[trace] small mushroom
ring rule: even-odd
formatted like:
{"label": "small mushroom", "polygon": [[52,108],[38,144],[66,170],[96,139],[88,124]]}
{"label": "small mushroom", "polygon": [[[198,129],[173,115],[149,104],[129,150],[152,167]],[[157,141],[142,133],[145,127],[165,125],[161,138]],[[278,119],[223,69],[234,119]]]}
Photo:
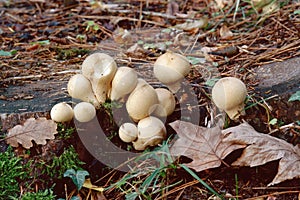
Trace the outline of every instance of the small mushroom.
{"label": "small mushroom", "polygon": [[155,117],[151,116],[149,116],[139,121],[137,126],[138,130],[138,138],[137,140],[133,142],[133,145],[136,150],[143,150],[147,147],[150,146],[154,146],[159,144],[165,139],[166,135],[166,129],[163,122],[159,119]]}
{"label": "small mushroom", "polygon": [[99,108],[100,104],[94,94],[92,88],[90,81],[84,76],[81,74],[77,74],[73,76],[72,76],[69,81],[68,84],[68,92],[71,97],[82,100],[83,101],[92,103],[96,108]]}
{"label": "small mushroom", "polygon": [[126,108],[129,115],[134,121],[138,121],[148,116],[155,110],[156,106],[157,103],[158,105],[158,98],[154,88],[145,81],[142,79],[138,79],[138,83],[135,88],[130,94],[127,100],[126,104]]}
{"label": "small mushroom", "polygon": [[51,119],[57,122],[66,122],[71,121],[74,115],[74,114],[73,110],[71,106],[64,102],[62,102],[53,106],[50,112]]}
{"label": "small mushroom", "polygon": [[113,58],[110,56],[106,54],[102,53],[95,53],[90,55],[86,58],[82,64],[82,73],[85,77],[89,79],[91,83],[93,91],[99,103],[104,103],[107,98],[108,92],[109,88],[110,90],[111,82],[117,70],[117,65]]}
{"label": "small mushroom", "polygon": [[121,125],[118,132],[119,136],[121,140],[127,143],[132,142],[137,139],[138,134],[138,130],[135,124],[131,123],[125,123]]}
{"label": "small mushroom", "polygon": [[180,88],[181,83],[180,83],[183,79],[189,72],[191,67],[191,65],[185,56],[172,52],[166,52],[166,53],[158,57],[155,63],[154,64],[154,74],[157,79],[168,87],[173,93],[177,92]]}
{"label": "small mushroom", "polygon": [[174,95],[168,90],[163,88],[156,88],[155,90],[157,94],[159,103],[157,106],[155,112],[154,110],[154,114],[160,117],[166,117],[173,113],[175,109],[176,103]]}
{"label": "small mushroom", "polygon": [[217,81],[212,90],[212,99],[214,103],[215,103],[217,107],[223,110],[228,114],[229,118],[234,120],[238,119],[240,115],[244,115],[245,114],[244,107],[244,103],[247,93],[246,87],[244,83],[239,79],[234,77],[225,77]]}
{"label": "small mushroom", "polygon": [[74,108],[74,113],[75,119],[79,121],[80,122],[87,122],[92,120],[96,115],[96,110],[94,106],[90,103],[86,102],[79,102]]}
{"label": "small mushroom", "polygon": [[138,81],[137,74],[132,68],[128,67],[119,67],[112,81],[112,83],[110,95],[110,99],[113,100],[117,100],[123,97],[133,91],[133,90],[136,86]]}

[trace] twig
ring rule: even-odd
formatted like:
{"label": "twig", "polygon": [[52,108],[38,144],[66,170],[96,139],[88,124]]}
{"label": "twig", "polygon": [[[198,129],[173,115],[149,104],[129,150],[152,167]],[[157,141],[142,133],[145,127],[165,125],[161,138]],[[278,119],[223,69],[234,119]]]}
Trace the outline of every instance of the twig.
{"label": "twig", "polygon": [[[14,80],[19,80],[34,79],[38,79],[44,76],[42,75],[29,75],[25,76],[11,77],[10,77],[3,80],[3,82],[6,82]],[[50,73],[50,75],[58,75],[65,74],[74,73],[78,73],[81,71],[79,70],[64,70],[66,71],[54,72]]]}
{"label": "twig", "polygon": [[291,124],[284,125],[278,128],[273,130],[268,133],[270,135],[276,132],[283,130],[283,129],[294,128],[300,129],[300,126],[299,126],[294,123],[289,123]]}

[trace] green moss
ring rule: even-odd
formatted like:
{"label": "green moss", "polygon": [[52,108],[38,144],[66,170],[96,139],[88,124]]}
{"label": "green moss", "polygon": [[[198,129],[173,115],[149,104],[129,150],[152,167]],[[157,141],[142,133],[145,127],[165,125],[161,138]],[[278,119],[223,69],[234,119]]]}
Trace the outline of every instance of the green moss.
{"label": "green moss", "polygon": [[22,180],[29,176],[29,172],[27,171],[28,165],[23,165],[22,159],[18,157],[15,156],[11,147],[9,147],[6,152],[0,154],[0,199],[6,199],[10,198],[11,199],[19,194],[19,187],[18,180]]}
{"label": "green moss", "polygon": [[69,146],[71,147],[66,148],[63,153],[59,156],[54,156],[50,161],[46,162],[41,161],[39,164],[39,168],[41,168],[43,172],[44,173],[45,173],[52,178],[62,179],[60,178],[62,178],[65,171],[72,168],[72,169],[79,170],[77,169],[82,169],[81,166],[86,163],[79,160],[78,155],[75,150],[73,146]]}
{"label": "green moss", "polygon": [[43,191],[39,191],[35,193],[31,192],[28,192],[23,195],[21,199],[24,200],[54,200],[56,196],[54,195],[52,190],[48,189],[47,189]]}

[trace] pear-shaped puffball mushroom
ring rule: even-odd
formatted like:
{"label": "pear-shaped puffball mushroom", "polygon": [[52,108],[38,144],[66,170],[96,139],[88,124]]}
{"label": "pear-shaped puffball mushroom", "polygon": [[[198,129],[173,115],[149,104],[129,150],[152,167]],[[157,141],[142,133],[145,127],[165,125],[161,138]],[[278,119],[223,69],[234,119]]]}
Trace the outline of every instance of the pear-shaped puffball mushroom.
{"label": "pear-shaped puffball mushroom", "polygon": [[236,119],[241,115],[245,115],[244,107],[244,103],[247,93],[246,87],[244,83],[239,79],[234,77],[225,77],[217,81],[212,90],[212,99],[214,103],[215,103],[217,107],[225,111],[231,119],[235,120]]}
{"label": "pear-shaped puffball mushroom", "polygon": [[111,84],[111,82],[115,74],[117,69],[117,65],[113,58],[110,56],[106,54],[102,53],[95,53],[90,55],[86,58],[82,64],[82,73],[85,77],[89,79],[91,83],[93,91],[99,103],[103,103],[106,101]]}
{"label": "pear-shaped puffball mushroom", "polygon": [[185,56],[172,52],[166,52],[166,53],[158,57],[155,63],[154,64],[154,74],[157,79],[168,87],[173,93],[177,92],[180,88],[181,82],[185,76],[189,73],[191,66],[191,65]]}
{"label": "pear-shaped puffball mushroom", "polygon": [[62,102],[53,106],[50,112],[51,119],[57,122],[66,122],[71,121],[74,115],[74,114],[73,110],[71,106],[64,102]]}
{"label": "pear-shaped puffball mushroom", "polygon": [[135,124],[131,123],[125,123],[121,125],[118,132],[119,136],[121,140],[127,143],[132,142],[137,139],[138,134],[138,130]]}
{"label": "pear-shaped puffball mushroom", "polygon": [[132,143],[134,144],[133,145],[136,150],[143,150],[148,146],[154,146],[161,143],[165,138],[166,136],[166,129],[163,122],[159,119],[155,117],[151,116],[148,117],[143,119],[138,122],[138,139]]}
{"label": "pear-shaped puffball mushroom", "polygon": [[82,100],[83,101],[92,103],[96,108],[99,108],[100,104],[94,94],[92,88],[90,81],[84,76],[81,74],[77,74],[73,76],[72,76],[69,81],[68,84],[68,92],[71,97]]}
{"label": "pear-shaped puffball mushroom", "polygon": [[142,79],[138,79],[138,83],[135,88],[131,93],[128,98],[126,104],[126,108],[129,115],[134,121],[138,121],[148,116],[155,110],[156,106],[157,103],[158,105],[158,98],[154,88],[145,81]]}
{"label": "pear-shaped puffball mushroom", "polygon": [[133,90],[136,86],[138,81],[136,80],[138,79],[137,74],[135,70],[129,67],[119,67],[112,81],[112,83],[110,95],[110,99],[113,100],[117,100],[123,97],[133,91]]}
{"label": "pear-shaped puffball mushroom", "polygon": [[166,117],[173,113],[175,109],[176,103],[174,95],[168,90],[163,88],[156,88],[155,90],[157,94],[159,103],[157,106],[155,112],[154,110],[155,115],[159,116],[160,117]]}
{"label": "pear-shaped puffball mushroom", "polygon": [[80,122],[87,122],[92,120],[96,115],[96,110],[94,106],[90,103],[86,102],[79,102],[74,108],[74,113],[75,119],[79,121]]}

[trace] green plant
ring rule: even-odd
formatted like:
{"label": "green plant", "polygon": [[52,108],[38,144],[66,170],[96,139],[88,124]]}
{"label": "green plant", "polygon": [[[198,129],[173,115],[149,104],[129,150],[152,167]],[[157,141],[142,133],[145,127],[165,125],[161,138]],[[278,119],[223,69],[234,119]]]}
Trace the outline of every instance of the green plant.
{"label": "green plant", "polygon": [[85,31],[86,30],[87,31],[91,30],[94,31],[98,31],[100,28],[98,24],[93,21],[87,21],[86,23],[85,21],[86,27]]}
{"label": "green plant", "polygon": [[300,101],[300,90],[298,91],[291,96],[288,101],[298,101],[296,100]]}
{"label": "green plant", "polygon": [[25,170],[28,166],[29,165],[23,163],[21,158],[15,156],[11,147],[9,147],[6,152],[0,153],[0,199],[4,199],[16,197],[19,192],[18,180],[22,180],[30,174]]}
{"label": "green plant", "polygon": [[223,200],[225,198],[219,194],[205,182],[196,174],[193,171],[183,164],[180,164],[181,167],[185,170],[197,180],[206,188],[212,193],[217,196]]}
{"label": "green plant", "polygon": [[47,189],[43,191],[39,191],[35,193],[33,192],[28,192],[23,195],[21,199],[24,200],[55,200],[56,195],[54,195],[52,190],[51,189]]}
{"label": "green plant", "polygon": [[135,199],[139,197],[141,199],[153,199],[154,196],[161,194],[168,189],[177,185],[182,181],[171,184],[167,182],[168,180],[169,172],[175,169],[177,165],[173,164],[173,160],[170,155],[168,143],[164,142],[161,147],[157,147],[152,151],[147,150],[142,154],[135,159],[135,163],[144,163],[146,166],[140,166],[132,170],[121,178],[120,180],[109,187],[105,189],[107,190],[113,188],[119,189],[124,193],[127,200]]}
{"label": "green plant", "polygon": [[75,171],[74,169],[69,169],[64,173],[64,177],[68,177],[72,179],[73,182],[76,186],[78,190],[79,191],[82,187],[85,181],[85,177],[89,175],[89,173],[87,171],[83,170],[79,170]]}
{"label": "green plant", "polygon": [[236,200],[238,200],[239,192],[238,193],[239,189],[238,180],[238,176],[239,175],[235,174],[235,190],[236,196]]}
{"label": "green plant", "polygon": [[74,169],[76,170],[81,169],[81,165],[85,164],[85,163],[79,160],[78,155],[75,150],[73,146],[71,146],[64,150],[64,152],[59,156],[55,156],[48,162],[41,161],[40,166],[43,170],[43,172],[53,178],[57,178],[59,179],[63,177],[64,172],[68,170],[69,169]]}
{"label": "green plant", "polygon": [[17,52],[17,50],[13,50],[9,51],[0,50],[0,56],[12,56],[16,54]]}
{"label": "green plant", "polygon": [[67,127],[63,124],[61,123],[56,124],[58,125],[57,127],[58,135],[58,139],[67,139],[71,138],[75,130],[75,128],[73,127]]}

